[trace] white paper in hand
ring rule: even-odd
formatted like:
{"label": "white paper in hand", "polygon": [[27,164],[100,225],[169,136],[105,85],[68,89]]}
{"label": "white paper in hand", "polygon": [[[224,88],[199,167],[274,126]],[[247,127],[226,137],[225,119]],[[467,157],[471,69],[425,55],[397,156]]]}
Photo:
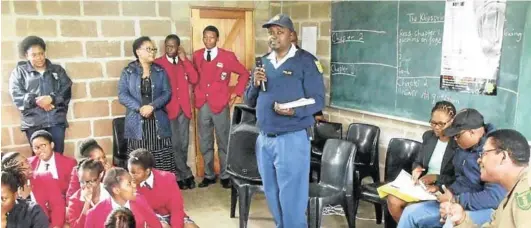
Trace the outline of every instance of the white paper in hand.
{"label": "white paper in hand", "polygon": [[306,99],[308,98],[301,98],[301,99],[294,101],[286,103],[280,104],[279,103],[279,108],[282,109],[286,109],[300,107],[308,105],[315,104],[315,100],[312,98]]}
{"label": "white paper in hand", "polygon": [[391,185],[397,188],[402,192],[409,195],[424,201],[425,200],[437,200],[437,198],[433,195],[425,190],[419,185],[414,185],[411,174],[403,170],[401,170],[401,171],[396,179],[392,182],[391,181]]}

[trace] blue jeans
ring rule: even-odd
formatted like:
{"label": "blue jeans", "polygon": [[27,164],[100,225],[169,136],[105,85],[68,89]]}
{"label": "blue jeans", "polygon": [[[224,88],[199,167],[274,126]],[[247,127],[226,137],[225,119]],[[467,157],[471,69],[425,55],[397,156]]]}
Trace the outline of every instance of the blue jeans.
{"label": "blue jeans", "polygon": [[33,133],[39,130],[45,130],[49,132],[52,136],[53,141],[54,145],[54,152],[59,152],[57,153],[63,154],[64,150],[65,130],[65,126],[63,125],[58,125],[50,127],[41,129],[39,128],[34,128],[26,130],[25,131],[28,141],[31,147],[31,142],[30,140]]}
{"label": "blue jeans", "polygon": [[277,228],[307,228],[307,222],[305,213],[308,204],[309,186],[310,154],[310,142],[306,130],[303,130],[284,134],[275,137],[269,137],[261,133],[258,137],[256,144],[256,152],[258,167],[263,183],[266,198],[269,209],[273,216]]}
{"label": "blue jeans", "polygon": [[[402,216],[400,218],[397,228],[429,227],[441,227],[444,225],[440,223],[439,203],[436,201],[428,201],[426,202],[416,203],[407,206],[403,212]],[[482,224],[490,221],[493,209],[482,209],[484,210],[465,211],[475,224]]]}

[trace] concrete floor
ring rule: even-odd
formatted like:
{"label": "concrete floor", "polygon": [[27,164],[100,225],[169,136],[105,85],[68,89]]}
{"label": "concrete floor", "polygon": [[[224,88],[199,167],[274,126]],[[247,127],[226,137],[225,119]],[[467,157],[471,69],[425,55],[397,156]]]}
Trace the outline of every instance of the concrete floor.
{"label": "concrete floor", "polygon": [[[196,188],[192,190],[186,190],[182,192],[185,203],[185,209],[187,214],[202,228],[239,228],[238,209],[236,209],[236,218],[230,218],[230,189],[223,189],[218,181],[215,185],[211,185],[206,188]],[[263,193],[254,194],[251,204],[249,215],[248,228],[275,228],[274,222],[269,212]],[[383,228],[383,224],[377,225],[375,221],[374,209],[372,204],[362,202],[359,207],[356,224],[356,227],[361,228],[369,227],[374,228]],[[323,217],[323,222],[321,227],[326,228],[348,228],[345,216],[328,215]]]}

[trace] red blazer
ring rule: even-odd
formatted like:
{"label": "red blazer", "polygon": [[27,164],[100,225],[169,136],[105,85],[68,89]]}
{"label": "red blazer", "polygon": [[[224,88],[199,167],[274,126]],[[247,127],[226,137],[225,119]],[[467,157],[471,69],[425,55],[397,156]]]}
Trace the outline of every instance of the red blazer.
{"label": "red blazer", "polygon": [[[72,169],[76,166],[77,163],[75,159],[61,155],[60,153],[55,152],[54,159],[55,157],[55,162],[59,179],[56,181],[58,181],[62,196],[65,196],[70,182]],[[33,156],[29,158],[28,157],[28,161],[31,165],[33,171],[35,172],[39,165],[40,160],[37,156]]]}
{"label": "red blazer", "polygon": [[169,172],[153,169],[152,173],[154,174],[153,188],[149,189],[146,187],[140,187],[139,183],[136,188],[140,194],[144,196],[149,204],[155,212],[160,215],[171,215],[171,228],[182,228],[184,225],[184,216],[185,216],[182,196],[179,188],[176,182],[175,174]]}
{"label": "red blazer", "polygon": [[[137,194],[135,201],[130,201],[130,208],[134,216],[136,224],[136,228],[144,228],[146,223],[150,228],[162,228],[161,224],[158,218],[153,211],[143,196]],[[112,197],[97,204],[94,208],[90,209],[86,216],[84,228],[104,228],[104,224],[107,218],[112,212]]]}
{"label": "red blazer", "polygon": [[68,188],[66,194],[66,201],[68,202],[69,199],[81,188],[78,174],[78,166],[74,166],[72,169],[70,176],[71,174],[71,176]]}
{"label": "red blazer", "polygon": [[239,96],[242,97],[245,88],[249,79],[250,75],[248,71],[238,60],[233,52],[218,48],[218,54],[211,62],[207,62],[204,58],[205,49],[203,48],[193,53],[193,59],[194,65],[199,74],[199,83],[195,87],[195,104],[198,109],[206,103],[210,106],[212,112],[216,114],[221,112],[229,102],[230,98],[229,82],[230,82],[231,73],[235,73],[239,75],[237,85],[235,86],[234,93]]}
{"label": "red blazer", "polygon": [[34,173],[30,180],[33,195],[34,195],[36,203],[41,206],[45,213],[48,217],[50,222],[50,227],[63,227],[65,220],[65,203],[60,190],[59,186],[50,173]]}
{"label": "red blazer", "polygon": [[78,189],[69,199],[68,197],[68,206],[66,212],[67,223],[70,225],[70,228],[81,228],[85,225],[86,215],[87,214],[82,214],[83,207],[85,202],[81,201],[81,190]]}
{"label": "red blazer", "polygon": [[195,85],[198,81],[198,75],[192,63],[186,58],[184,60],[180,59],[178,63],[175,65],[169,62],[165,54],[164,56],[158,58],[154,61],[161,66],[166,70],[172,90],[172,95],[170,100],[166,107],[169,119],[172,120],[178,117],[181,110],[182,110],[187,118],[191,119],[192,116],[190,100],[190,92],[189,85]]}

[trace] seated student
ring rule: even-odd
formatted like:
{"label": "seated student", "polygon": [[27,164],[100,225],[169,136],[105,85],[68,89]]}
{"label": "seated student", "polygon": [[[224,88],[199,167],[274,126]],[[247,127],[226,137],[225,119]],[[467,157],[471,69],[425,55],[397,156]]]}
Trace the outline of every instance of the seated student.
{"label": "seated student", "polygon": [[[137,189],[140,194],[144,196],[161,221],[173,227],[183,227],[183,223],[194,224],[185,215],[183,201],[180,190],[176,183],[174,174],[169,172],[154,169],[155,160],[152,154],[145,149],[136,149],[130,153],[128,163],[128,169],[131,175],[137,184]],[[167,192],[171,192],[171,194],[166,194]],[[186,226],[189,227],[196,227],[194,226]]]}
{"label": "seated student", "polygon": [[[106,159],[106,156],[101,146],[93,139],[87,139],[80,143],[79,150],[80,154],[82,158],[88,158],[99,161],[103,164],[105,171],[112,167]],[[78,167],[80,166],[75,166],[70,173],[71,177],[68,189],[66,195],[66,200],[68,200],[76,191],[80,189],[80,180],[78,174]]]}
{"label": "seated student", "polygon": [[25,176],[26,180],[20,187],[18,191],[18,197],[24,200],[34,202],[40,206],[49,221],[51,227],[63,227],[65,220],[65,203],[57,182],[53,178],[50,173],[39,173],[33,172],[27,159],[25,156],[17,152],[8,152],[2,155],[2,169],[6,169],[10,166],[15,165],[20,168]]}
{"label": "seated student", "polygon": [[135,228],[136,225],[134,216],[132,212],[132,211],[127,208],[123,207],[114,210],[113,211],[108,217],[105,223],[105,228]]}
{"label": "seated student", "polygon": [[[530,157],[530,149],[527,139],[520,133],[514,130],[504,129],[490,133],[481,153],[480,153],[478,161],[481,167],[481,180],[501,184],[509,193],[498,207],[488,224],[484,224],[480,227],[503,228],[531,227],[531,187],[529,163]],[[478,227],[464,211],[463,207],[456,203],[446,202],[440,205],[441,218],[447,218],[448,212],[453,223],[459,227]]]}
{"label": "seated student", "polygon": [[[431,130],[426,131],[423,135],[422,149],[417,156],[413,165],[412,177],[414,182],[422,182],[428,189],[432,193],[439,191],[441,185],[450,186],[455,179],[454,167],[452,161],[457,145],[454,138],[444,135],[444,130],[449,127],[456,113],[455,105],[447,101],[438,101],[432,109],[430,122]],[[387,205],[390,213],[397,222],[408,203],[390,194],[387,199]]]}
{"label": "seated student", "polygon": [[125,207],[129,209],[133,212],[136,222],[136,228],[143,228],[147,226],[151,228],[161,228],[162,225],[144,197],[136,193],[136,187],[132,178],[126,170],[122,168],[114,167],[107,171],[103,179],[104,187],[112,197],[99,203],[88,212],[85,223],[85,228],[103,228],[107,217],[113,210],[121,207]]}
{"label": "seated student", "polygon": [[443,186],[442,190],[443,194],[438,194],[438,201],[431,201],[413,204],[406,207],[398,223],[398,227],[442,227],[440,221],[439,204],[448,201],[454,201],[463,206],[472,220],[477,224],[482,224],[488,221],[492,212],[499,204],[507,192],[502,186],[498,184],[482,182],[480,178],[480,168],[477,161],[487,138],[487,134],[495,130],[493,125],[484,123],[483,117],[476,109],[464,109],[457,113],[451,125],[444,131],[444,135],[453,136],[459,147],[456,149],[453,160],[456,179],[450,186]]}
{"label": "seated student", "polygon": [[17,199],[17,192],[19,188],[24,188],[26,181],[26,175],[23,167],[18,164],[14,159],[12,161],[2,165],[1,178],[1,212],[2,216],[1,223],[2,227],[6,227],[10,228],[14,227],[29,228],[48,228],[49,226],[48,218],[40,206],[34,202],[21,199]]}
{"label": "seated student", "polygon": [[52,135],[48,132],[44,130],[38,130],[32,134],[31,139],[33,149],[35,156],[28,158],[31,167],[34,172],[47,172],[51,173],[53,178],[58,181],[62,196],[65,196],[66,194],[71,177],[72,168],[76,166],[76,160],[72,158],[64,156],[58,152],[53,152],[54,146]]}
{"label": "seated student", "polygon": [[103,178],[104,170],[104,165],[98,160],[90,159],[86,159],[80,162],[78,176],[74,178],[81,180],[81,189],[78,189],[69,199],[67,210],[67,221],[71,228],[77,228],[75,227],[83,228],[88,211],[97,204],[105,200],[110,198],[110,196],[101,183],[101,179]]}

